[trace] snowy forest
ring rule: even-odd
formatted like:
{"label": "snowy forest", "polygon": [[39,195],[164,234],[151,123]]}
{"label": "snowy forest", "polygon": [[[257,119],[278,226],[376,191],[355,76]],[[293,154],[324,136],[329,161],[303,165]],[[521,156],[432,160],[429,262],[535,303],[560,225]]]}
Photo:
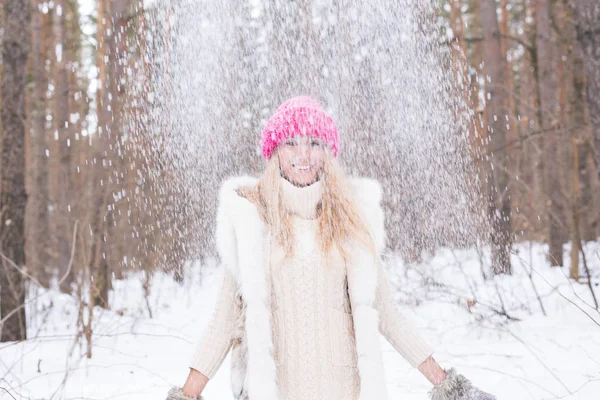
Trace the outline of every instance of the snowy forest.
{"label": "snowy forest", "polygon": [[[472,380],[502,399],[597,399],[600,388],[600,9],[599,0],[376,0],[372,2],[341,0],[0,0],[0,260],[0,399],[164,399],[169,385],[184,383],[190,356],[213,310],[221,271],[213,237],[219,184],[232,175],[259,175],[263,168],[259,145],[260,132],[277,105],[291,96],[307,94],[323,102],[340,127],[340,161],[350,175],[375,177],[382,183],[387,242],[384,258],[398,305],[436,348],[436,359],[467,371]],[[398,399],[426,399],[429,384],[382,340],[389,392]],[[231,399],[227,360],[205,392],[207,398]]]}

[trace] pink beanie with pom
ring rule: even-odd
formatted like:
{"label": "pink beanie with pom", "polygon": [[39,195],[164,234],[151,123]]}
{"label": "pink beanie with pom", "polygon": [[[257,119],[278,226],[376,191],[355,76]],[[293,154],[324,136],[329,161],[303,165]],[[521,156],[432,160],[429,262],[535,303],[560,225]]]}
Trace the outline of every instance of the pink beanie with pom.
{"label": "pink beanie with pom", "polygon": [[337,126],[333,119],[325,112],[320,104],[307,96],[299,96],[290,99],[281,104],[270,118],[262,132],[261,144],[263,157],[268,160],[272,153],[279,143],[292,137],[297,135],[306,136],[314,136],[320,139],[331,148],[334,157],[336,157],[338,152],[339,139]]}

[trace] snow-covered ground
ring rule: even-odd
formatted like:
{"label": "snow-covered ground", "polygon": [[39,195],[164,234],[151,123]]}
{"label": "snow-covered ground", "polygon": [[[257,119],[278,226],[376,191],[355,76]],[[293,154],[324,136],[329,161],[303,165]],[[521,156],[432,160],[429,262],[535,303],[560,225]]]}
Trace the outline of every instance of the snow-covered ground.
{"label": "snow-covered ground", "polygon": [[[481,260],[487,265],[487,254],[480,254],[475,250],[440,249],[417,264],[407,265],[392,256],[388,258],[390,278],[396,290],[399,306],[417,325],[436,350],[435,358],[445,367],[454,366],[481,388],[497,395],[498,399],[600,399],[600,313],[594,309],[589,286],[567,280],[568,267],[550,268],[544,260],[545,245],[521,243],[515,247],[513,258],[514,276],[499,276],[486,282],[482,276]],[[19,343],[0,343],[0,399],[122,399],[143,400],[164,399],[170,385],[183,384],[188,372],[187,366],[200,335],[210,317],[217,292],[220,271],[214,264],[202,266],[191,264],[186,269],[186,280],[180,285],[163,273],[154,276],[148,301],[144,299],[141,273],[132,274],[127,280],[116,280],[111,295],[112,310],[95,309],[92,359],[85,358],[86,343],[84,338],[75,339],[78,304],[73,298],[53,290],[40,290],[30,295],[29,317],[29,340]],[[408,400],[425,400],[431,385],[381,338],[390,398]],[[229,388],[229,356],[204,393],[208,399],[232,399]],[[589,243],[586,248],[587,262],[592,270],[596,296],[600,296],[600,243]],[[569,251],[566,247],[565,254],[567,265]]]}

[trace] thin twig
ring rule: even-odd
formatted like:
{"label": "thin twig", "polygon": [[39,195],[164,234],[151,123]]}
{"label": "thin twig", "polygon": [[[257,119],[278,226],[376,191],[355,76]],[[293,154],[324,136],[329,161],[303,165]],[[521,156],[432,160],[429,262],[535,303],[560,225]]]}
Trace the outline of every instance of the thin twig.
{"label": "thin twig", "polygon": [[571,289],[574,296],[584,304],[593,310],[600,314],[600,310],[599,310],[591,304],[590,305],[587,301],[580,297],[578,293],[576,292],[571,280],[566,274],[562,268],[560,268],[560,270],[565,278]]}
{"label": "thin twig", "polygon": [[[512,40],[520,44],[530,52],[533,52],[533,46],[522,39],[518,37],[512,35],[506,34],[501,34],[498,36]],[[483,37],[465,37],[461,39],[465,41],[466,42],[472,42],[483,41]],[[452,40],[461,40],[458,38],[456,38]]]}
{"label": "thin twig", "polygon": [[16,399],[6,388],[2,387],[0,387],[1,390],[3,390],[14,399],[16,400]]}
{"label": "thin twig", "polygon": [[28,273],[25,269],[18,266],[13,260],[8,257],[1,251],[0,252],[0,257],[7,262],[20,273],[27,278],[31,280],[35,283],[40,287],[43,287],[39,281],[33,276]]}
{"label": "thin twig", "polygon": [[71,251],[70,257],[68,265],[67,270],[64,275],[58,283],[60,285],[67,277],[72,267],[74,257],[76,241],[77,228],[79,220],[78,218],[77,220],[75,220],[72,238],[72,242]]}
{"label": "thin twig", "polygon": [[[0,256],[5,260],[13,267],[18,271],[38,285],[41,289],[43,286],[34,277],[30,275],[23,269],[18,266],[11,259],[7,257],[0,251]],[[5,317],[0,321],[0,325],[4,323],[10,317],[21,309],[30,304],[36,300],[44,294],[49,292],[45,292],[27,301],[15,308],[5,315]],[[59,282],[59,284],[63,282],[67,277],[72,265],[74,252],[75,240],[75,236],[77,228],[78,220],[76,220],[74,227],[73,242],[70,259],[69,263],[68,268],[65,274]]]}
{"label": "thin twig", "polygon": [[[532,286],[534,293],[535,293],[539,303],[544,316],[547,316],[543,302],[538,292],[536,287],[532,276],[532,272],[527,270],[521,258],[519,256],[519,260],[521,265],[526,272],[528,276]],[[530,243],[530,258],[531,256],[531,251],[532,253],[531,245]],[[512,253],[517,255],[519,254],[517,253]]]}
{"label": "thin twig", "polygon": [[532,270],[538,274],[553,290],[566,300],[577,308],[586,315],[589,319],[593,321],[593,323],[599,326],[600,328],[600,322],[596,321],[591,315],[584,310],[577,304],[570,299],[565,296],[555,287],[545,278],[542,274],[532,267]]}
{"label": "thin twig", "polygon": [[592,280],[589,268],[587,262],[585,253],[583,250],[583,245],[580,245],[580,248],[583,260],[584,266],[588,280],[588,286],[592,295],[594,301],[595,307],[595,308],[598,312],[598,307],[599,307],[597,298],[596,297],[595,292],[592,285]]}
{"label": "thin twig", "polygon": [[573,393],[571,391],[549,367],[538,357],[536,353],[532,351],[530,347],[520,338],[511,331],[509,329],[505,329],[505,332],[509,333],[509,334],[523,345],[538,361],[564,388],[569,394]]}
{"label": "thin twig", "polygon": [[[484,366],[479,366],[473,367],[472,364],[464,367],[475,368],[485,370],[497,373],[529,383],[533,385],[554,396],[557,395],[551,391],[545,386],[538,383],[530,379],[525,378],[521,375],[512,374],[507,372]],[[456,367],[461,367],[461,365],[457,363]]]}

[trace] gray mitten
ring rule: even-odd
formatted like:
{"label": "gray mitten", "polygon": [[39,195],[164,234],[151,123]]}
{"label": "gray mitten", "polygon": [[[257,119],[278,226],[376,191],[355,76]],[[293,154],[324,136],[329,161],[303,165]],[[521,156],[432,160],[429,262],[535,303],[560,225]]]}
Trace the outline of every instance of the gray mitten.
{"label": "gray mitten", "polygon": [[442,383],[435,385],[429,393],[430,395],[430,400],[496,400],[496,397],[480,390],[472,385],[468,379],[462,375],[456,373],[455,369],[453,368],[446,370],[446,378]]}
{"label": "gray mitten", "polygon": [[205,400],[204,396],[194,397],[188,396],[184,394],[181,387],[177,387],[175,386],[169,390],[167,399],[165,400]]}

